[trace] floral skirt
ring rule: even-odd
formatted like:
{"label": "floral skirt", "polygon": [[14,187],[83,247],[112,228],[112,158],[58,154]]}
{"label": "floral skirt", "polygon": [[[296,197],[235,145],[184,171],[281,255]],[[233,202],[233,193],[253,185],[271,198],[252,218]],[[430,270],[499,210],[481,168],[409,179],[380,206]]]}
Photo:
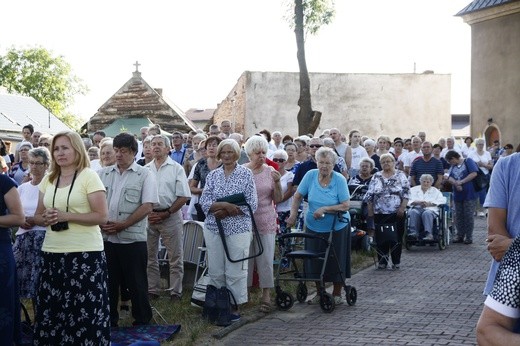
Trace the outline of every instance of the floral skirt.
{"label": "floral skirt", "polygon": [[45,235],[45,230],[33,230],[17,236],[13,249],[14,255],[16,262],[19,289],[21,298],[35,298],[41,267],[41,249]]}
{"label": "floral skirt", "polygon": [[37,294],[37,302],[35,324],[34,345],[110,345],[110,319],[107,280],[107,272],[106,259],[104,251],[96,251],[95,252],[55,253],[42,252],[42,266],[39,287]]}

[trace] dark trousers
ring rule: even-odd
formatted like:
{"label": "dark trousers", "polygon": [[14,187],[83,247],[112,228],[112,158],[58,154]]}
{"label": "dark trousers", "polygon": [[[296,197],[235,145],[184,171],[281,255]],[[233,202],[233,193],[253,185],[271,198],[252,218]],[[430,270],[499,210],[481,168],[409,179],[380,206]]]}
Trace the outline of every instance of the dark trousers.
{"label": "dark trousers", "polygon": [[109,280],[110,317],[111,317],[112,326],[117,325],[119,317],[118,308],[120,287],[123,280],[129,293],[129,297],[132,303],[132,315],[136,324],[148,324],[152,317],[152,312],[148,297],[147,264],[147,246],[146,242],[138,242],[127,244],[118,244],[109,242],[105,242],[105,250],[107,257]]}
{"label": "dark trousers", "polygon": [[[397,233],[397,245],[391,253],[392,264],[400,264],[400,260],[402,251],[402,241],[404,233],[405,223],[405,216],[401,217],[398,217],[396,212],[395,214],[374,214],[374,222],[377,229],[377,225],[384,224],[396,223]],[[376,233],[376,240],[378,252],[378,259],[380,264],[387,264],[387,259],[380,255],[380,253],[387,254],[394,245],[396,244],[391,242],[387,241],[380,242],[377,238],[377,230]]]}

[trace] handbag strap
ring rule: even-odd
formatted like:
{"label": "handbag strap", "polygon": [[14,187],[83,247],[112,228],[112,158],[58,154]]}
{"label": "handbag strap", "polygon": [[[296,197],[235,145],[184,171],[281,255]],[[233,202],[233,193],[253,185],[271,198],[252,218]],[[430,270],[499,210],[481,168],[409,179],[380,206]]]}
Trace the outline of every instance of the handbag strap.
{"label": "handbag strap", "polygon": [[246,202],[241,205],[244,205],[248,208],[252,223],[252,229],[253,235],[257,240],[259,248],[259,253],[251,255],[247,257],[238,259],[231,259],[227,245],[225,237],[224,229],[222,223],[220,219],[216,218],[216,222],[226,255],[227,258],[230,262],[235,263],[248,260],[259,256],[263,253],[264,249],[254,218],[252,209],[250,205]]}

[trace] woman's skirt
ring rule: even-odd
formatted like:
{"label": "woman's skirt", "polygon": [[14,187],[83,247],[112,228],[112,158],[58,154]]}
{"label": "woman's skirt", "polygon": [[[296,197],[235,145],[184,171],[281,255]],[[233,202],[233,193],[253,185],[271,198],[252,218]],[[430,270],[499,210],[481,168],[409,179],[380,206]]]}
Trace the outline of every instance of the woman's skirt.
{"label": "woman's skirt", "polygon": [[39,288],[37,294],[37,305],[35,323],[34,345],[110,345],[110,319],[107,283],[107,272],[106,259],[104,251],[95,251],[93,252],[59,253],[42,252],[42,265]]}
{"label": "woman's skirt", "polygon": [[16,263],[19,289],[21,299],[22,298],[35,298],[41,267],[41,250],[46,230],[33,230],[17,236],[13,247],[13,251]]}
{"label": "woman's skirt", "polygon": [[[325,282],[338,282],[343,283],[343,279],[350,278],[351,274],[350,269],[350,249],[351,245],[350,228],[348,226],[340,230],[333,232],[332,242],[333,246],[331,248],[325,269],[323,280]],[[321,275],[321,271],[323,267],[323,261],[314,259],[310,260],[305,260],[305,272],[306,278],[315,278],[319,280]],[[305,249],[315,252],[325,252],[327,248],[326,242],[316,239],[306,239],[305,244]],[[306,232],[324,239],[328,240],[330,233],[317,232],[307,229]],[[335,257],[331,256],[335,253]]]}

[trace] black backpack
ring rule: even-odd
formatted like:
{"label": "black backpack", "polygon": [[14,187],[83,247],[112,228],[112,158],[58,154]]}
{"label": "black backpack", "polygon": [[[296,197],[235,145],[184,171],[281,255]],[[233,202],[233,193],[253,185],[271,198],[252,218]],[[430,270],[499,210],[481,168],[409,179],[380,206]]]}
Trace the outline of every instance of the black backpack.
{"label": "black backpack", "polygon": [[237,309],[237,304],[233,295],[226,287],[222,287],[219,289],[212,285],[207,285],[206,294],[203,309],[203,317],[207,319],[211,323],[215,324],[218,326],[227,326],[231,324],[231,298],[233,298],[235,309]]}

